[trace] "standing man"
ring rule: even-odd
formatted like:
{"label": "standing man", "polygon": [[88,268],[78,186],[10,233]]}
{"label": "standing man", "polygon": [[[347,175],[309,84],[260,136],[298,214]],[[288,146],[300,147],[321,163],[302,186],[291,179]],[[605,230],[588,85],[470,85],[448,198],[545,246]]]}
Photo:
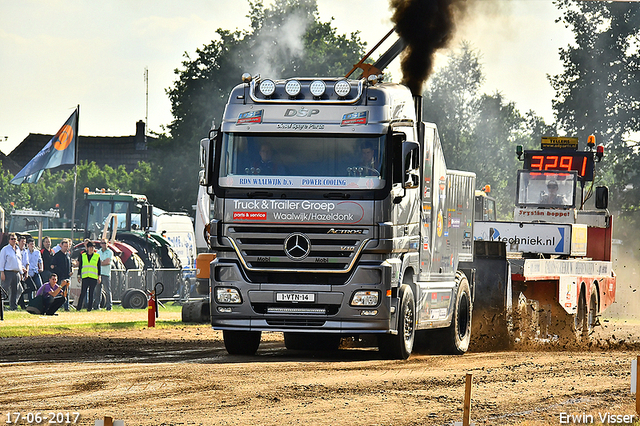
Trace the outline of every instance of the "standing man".
{"label": "standing man", "polygon": [[18,292],[18,284],[20,281],[23,268],[21,259],[22,257],[17,246],[17,239],[15,233],[9,233],[9,244],[0,250],[0,278],[2,282],[2,286],[9,294],[10,310],[16,310],[17,308],[18,298],[21,294],[22,291]]}
{"label": "standing man", "polygon": [[[71,261],[68,253],[70,241],[65,238],[59,243],[60,249],[53,257],[51,267],[52,265],[52,271],[57,275],[60,282],[64,287],[64,281],[70,281],[70,277],[72,273]],[[69,312],[68,294],[64,303],[64,310]]]}
{"label": "standing man", "polygon": [[110,286],[110,280],[111,262],[113,255],[113,251],[108,246],[106,239],[102,239],[100,243],[101,247],[99,251],[100,259],[100,281],[96,288],[99,289],[98,295],[94,304],[94,309],[99,309],[101,293],[101,288],[105,289],[106,297],[106,310],[109,311],[112,309],[112,292]]}
{"label": "standing man", "polygon": [[42,240],[42,249],[40,250],[41,256],[43,263],[43,267],[44,271],[41,273],[41,277],[44,282],[48,282],[49,275],[51,274],[51,264],[54,253],[51,249],[51,241],[49,237],[45,236]]}
{"label": "standing man", "polygon": [[28,238],[27,243],[29,262],[28,278],[25,279],[26,287],[25,292],[27,296],[27,300],[31,301],[32,297],[32,293],[37,291],[42,286],[42,282],[40,274],[44,269],[43,262],[40,251],[36,250],[34,238]]}
{"label": "standing man", "polygon": [[87,311],[91,311],[94,303],[94,294],[96,285],[101,281],[100,273],[101,269],[100,264],[100,255],[95,252],[94,244],[91,240],[86,243],[86,252],[82,253],[79,259],[78,272],[78,280],[81,284],[81,293],[75,309],[79,311],[81,310],[87,294],[88,289],[89,299],[87,306]]}
{"label": "standing man", "polygon": [[23,297],[23,293],[27,285],[26,281],[28,276],[29,266],[29,252],[26,246],[26,236],[18,236],[18,247],[21,254],[21,259],[22,265],[21,280],[22,282],[18,289],[20,293],[18,297],[18,303],[22,309],[26,309],[26,305]]}

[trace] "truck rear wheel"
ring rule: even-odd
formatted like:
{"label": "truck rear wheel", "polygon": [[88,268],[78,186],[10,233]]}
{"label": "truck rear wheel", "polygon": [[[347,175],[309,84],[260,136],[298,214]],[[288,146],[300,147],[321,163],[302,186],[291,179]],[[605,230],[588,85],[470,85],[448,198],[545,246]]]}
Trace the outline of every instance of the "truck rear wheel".
{"label": "truck rear wheel", "polygon": [[443,353],[460,355],[465,353],[468,349],[471,337],[472,307],[470,290],[467,278],[462,272],[458,271],[456,275],[456,280],[458,283],[453,315],[451,325],[441,331],[441,346]]}
{"label": "truck rear wheel", "polygon": [[588,315],[587,313],[586,296],[584,291],[581,290],[578,303],[577,312],[574,319],[574,330],[576,338],[578,342],[588,339],[589,333]]}
{"label": "truck rear wheel", "polygon": [[400,300],[398,316],[397,335],[386,334],[378,336],[379,344],[379,349],[386,357],[394,359],[407,359],[410,355],[412,351],[415,338],[415,301],[412,289],[409,285],[404,284],[400,288]]}
{"label": "truck rear wheel", "polygon": [[592,334],[597,323],[598,306],[597,295],[595,291],[591,293],[589,306],[588,321],[588,334],[590,335]]}
{"label": "truck rear wheel", "polygon": [[245,331],[223,330],[223,338],[226,350],[231,355],[254,355],[256,352],[259,346],[261,338],[261,331]]}

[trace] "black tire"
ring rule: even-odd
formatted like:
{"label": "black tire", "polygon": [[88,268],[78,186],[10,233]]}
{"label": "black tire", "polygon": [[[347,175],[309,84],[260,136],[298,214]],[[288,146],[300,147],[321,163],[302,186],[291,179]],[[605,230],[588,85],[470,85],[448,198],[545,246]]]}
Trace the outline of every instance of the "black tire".
{"label": "black tire", "polygon": [[468,349],[471,337],[472,309],[471,294],[467,278],[461,271],[456,272],[457,289],[452,320],[450,326],[440,332],[442,353],[460,355],[465,353]]}
{"label": "black tire", "polygon": [[141,257],[136,253],[132,253],[132,254],[124,264],[127,270],[132,269],[141,269],[139,270],[145,269],[145,264]]}
{"label": "black tire", "polygon": [[121,306],[126,309],[130,309],[130,305],[128,303],[128,297],[130,293],[133,289],[126,289],[122,294],[120,298]]}
{"label": "black tire", "polygon": [[169,246],[162,246],[160,249],[161,256],[160,256],[163,269],[164,268],[173,268],[178,269],[182,268],[181,262],[176,252]]}
{"label": "black tire", "polygon": [[574,318],[574,325],[573,329],[575,334],[576,341],[580,342],[583,340],[588,339],[589,333],[588,315],[587,310],[586,297],[585,292],[581,290],[579,295],[577,311]]}
{"label": "black tire", "polygon": [[122,297],[127,290],[126,285],[126,268],[120,257],[116,256],[112,256],[111,275],[111,280],[110,284],[112,292],[112,296],[114,300],[118,300],[122,301],[123,297]]}
{"label": "black tire", "polygon": [[399,288],[400,304],[399,302],[397,335],[387,334],[379,336],[379,350],[385,357],[393,359],[406,359],[411,355],[415,338],[415,323],[416,319],[415,306],[415,301],[412,289],[409,285],[404,284]]}
{"label": "black tire", "polygon": [[337,334],[315,333],[302,333],[284,332],[284,339],[285,347],[289,350],[316,351],[337,351],[341,342],[341,337]]}
{"label": "black tire", "polygon": [[102,309],[106,308],[107,300],[106,291],[102,290],[101,292],[100,299],[99,307]]}
{"label": "black tire", "polygon": [[259,347],[261,336],[261,331],[243,331],[223,330],[223,337],[226,350],[231,355],[254,355]]}
{"label": "black tire", "polygon": [[145,309],[148,305],[148,300],[146,294],[142,290],[134,289],[130,289],[126,294],[125,300],[123,300],[123,307],[127,308],[136,309]]}
{"label": "black tire", "polygon": [[597,295],[595,291],[591,293],[589,306],[588,319],[588,335],[591,336],[597,323],[598,308],[598,304]]}

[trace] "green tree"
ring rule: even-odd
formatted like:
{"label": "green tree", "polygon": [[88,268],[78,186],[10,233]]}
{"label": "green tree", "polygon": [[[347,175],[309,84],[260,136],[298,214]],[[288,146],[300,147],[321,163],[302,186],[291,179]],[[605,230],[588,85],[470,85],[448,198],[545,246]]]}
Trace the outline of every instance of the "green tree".
{"label": "green tree", "polygon": [[[52,208],[59,208],[61,216],[71,220],[72,214],[72,199],[74,176],[72,168],[53,173],[49,170],[45,170],[37,184],[26,184],[16,185],[9,183],[14,176],[4,169],[0,175],[0,205],[4,208],[7,218],[12,210],[17,209],[30,208],[36,210],[48,210]],[[77,202],[76,219],[82,221],[84,214],[83,191],[85,187],[93,191],[102,188],[114,191],[129,191],[135,193],[146,194],[158,185],[151,179],[152,169],[150,164],[141,162],[135,170],[128,174],[123,165],[115,169],[107,165],[101,168],[94,163],[83,162],[77,166],[77,183],[76,196]],[[156,203],[152,197],[148,197],[152,204]]]}
{"label": "green tree", "polygon": [[560,0],[555,2],[562,13],[561,21],[574,32],[574,43],[560,50],[560,57],[563,62],[564,70],[561,74],[549,77],[556,94],[553,106],[559,127],[571,136],[578,136],[584,146],[589,134],[594,134],[598,143],[605,144],[607,155],[599,168],[600,181],[612,187],[612,206],[626,210],[637,210],[640,206],[640,166],[639,143],[635,139],[640,129],[640,80],[638,72],[640,65],[640,2],[586,2],[570,0]]}
{"label": "green tree", "polygon": [[173,121],[168,127],[170,134],[161,136],[155,147],[159,153],[153,162],[159,166],[154,172],[154,179],[161,179],[162,189],[157,195],[162,198],[160,205],[190,211],[195,201],[197,188],[199,140],[207,136],[213,121],[219,122],[231,89],[241,82],[241,75],[245,72],[271,78],[281,78],[297,76],[344,75],[363,54],[364,46],[356,32],[349,36],[339,35],[329,22],[320,22],[315,0],[276,0],[272,6],[265,8],[261,0],[249,1],[250,29],[241,31],[216,30],[219,39],[198,49],[194,58],[186,54],[181,69],[175,70],[178,78],[173,87],[167,91],[172,107]]}
{"label": "green tree", "polygon": [[502,219],[506,219],[513,213],[517,171],[521,166],[515,154],[516,145],[523,145],[527,150],[536,148],[535,141],[539,141],[539,135],[549,133],[550,128],[532,110],[523,117],[512,102],[508,102],[499,91],[489,95],[480,93],[480,88],[484,78],[479,53],[471,47],[469,43],[463,42],[458,50],[451,53],[447,64],[431,76],[424,94],[424,107],[423,116],[425,120],[434,122],[438,125],[448,168],[471,171],[476,173],[478,188],[489,184],[492,189],[491,195],[497,199],[497,215]]}

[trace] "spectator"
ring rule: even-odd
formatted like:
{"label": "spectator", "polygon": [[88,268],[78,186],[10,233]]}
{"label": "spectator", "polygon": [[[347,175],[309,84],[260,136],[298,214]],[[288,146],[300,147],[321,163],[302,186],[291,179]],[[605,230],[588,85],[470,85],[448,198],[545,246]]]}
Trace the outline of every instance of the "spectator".
{"label": "spectator", "polygon": [[31,301],[34,292],[36,292],[42,285],[40,273],[43,273],[43,263],[40,251],[36,250],[34,238],[27,238],[27,245],[29,261],[29,265],[28,276],[25,280],[25,290],[23,294],[26,293],[27,301]]}
{"label": "spectator", "polygon": [[65,239],[63,238],[52,250],[52,251],[54,255],[59,251],[61,250],[62,246],[63,243]]}
{"label": "spectator", "polygon": [[91,311],[94,303],[94,294],[96,285],[101,281],[101,276],[100,255],[95,251],[93,242],[89,241],[86,244],[86,252],[82,253],[79,259],[78,270],[78,280],[81,284],[81,293],[77,303],[76,308],[79,312],[81,310],[85,301],[88,290],[89,300],[87,306],[87,311]]}
{"label": "spectator", "polygon": [[111,261],[113,257],[113,251],[109,249],[108,244],[106,239],[102,239],[100,243],[101,248],[98,252],[100,256],[100,280],[96,288],[98,289],[98,295],[94,304],[94,309],[99,309],[102,288],[105,290],[106,296],[106,310],[109,311],[112,309],[112,293],[110,285],[111,265]]}
{"label": "spectator", "polygon": [[18,248],[21,254],[22,269],[21,276],[21,286],[22,288],[18,297],[18,303],[22,309],[26,309],[26,305],[23,298],[23,292],[26,287],[26,280],[28,275],[29,265],[29,253],[26,247],[26,236],[18,236]]}
{"label": "spectator", "polygon": [[43,272],[41,273],[41,277],[43,282],[47,282],[50,274],[51,274],[51,264],[54,253],[51,249],[51,241],[49,237],[45,236],[42,240],[42,249],[40,250],[41,256],[43,263]]}
{"label": "spectator", "polygon": [[53,272],[49,277],[49,281],[46,283],[37,291],[36,296],[43,296],[43,301],[44,309],[42,313],[49,315],[55,315],[57,310],[65,303],[67,290],[69,285],[69,281],[64,281],[60,287],[57,283],[58,281],[58,276]]}
{"label": "spectator", "polygon": [[0,278],[2,282],[2,286],[9,295],[10,306],[9,310],[16,310],[19,296],[22,294],[22,287],[18,288],[21,280],[21,274],[23,269],[22,262],[22,257],[17,246],[17,239],[15,233],[9,233],[9,244],[4,247],[0,251]]}
{"label": "spectator", "polygon": [[[69,249],[70,240],[65,238],[60,243],[60,250],[53,256],[52,263],[52,271],[57,274],[58,280],[64,284],[64,281],[69,281],[72,271],[71,261],[68,253]],[[65,297],[64,306],[65,311],[69,311],[68,292],[67,293],[67,297]]]}

